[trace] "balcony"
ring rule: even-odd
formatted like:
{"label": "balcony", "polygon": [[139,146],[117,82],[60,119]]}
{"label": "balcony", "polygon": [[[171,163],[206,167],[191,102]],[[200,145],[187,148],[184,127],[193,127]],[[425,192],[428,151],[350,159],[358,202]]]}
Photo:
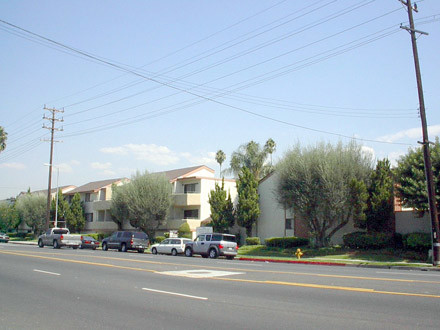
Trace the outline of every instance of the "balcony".
{"label": "balcony", "polygon": [[96,211],[109,210],[111,206],[111,200],[104,200],[102,201],[95,201],[91,203],[92,205],[93,211]]}
{"label": "balcony", "polygon": [[177,207],[196,206],[201,205],[201,194],[199,193],[189,193],[185,194],[173,194],[173,204],[176,208]]}

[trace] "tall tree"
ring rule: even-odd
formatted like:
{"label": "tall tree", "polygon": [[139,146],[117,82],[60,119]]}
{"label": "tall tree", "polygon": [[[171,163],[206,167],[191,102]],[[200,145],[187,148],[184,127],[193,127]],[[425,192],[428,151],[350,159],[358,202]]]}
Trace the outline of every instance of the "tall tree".
{"label": "tall tree", "polygon": [[271,168],[273,165],[272,155],[276,150],[276,145],[275,141],[271,138],[269,138],[266,143],[264,147],[264,148],[269,155],[270,153],[270,162]]}
{"label": "tall tree", "polygon": [[391,165],[388,159],[377,161],[376,169],[372,172],[368,189],[368,196],[366,214],[366,227],[369,232],[379,232],[391,230],[390,225],[390,221],[393,215],[393,201],[394,197],[393,188],[393,178],[391,169]]}
{"label": "tall tree", "polygon": [[[63,226],[67,227],[69,220],[71,217],[70,211],[70,207],[68,203],[65,199],[63,194],[61,190],[59,190],[58,193],[58,207],[56,210],[56,196],[52,199],[51,206],[51,215],[52,221],[54,224],[57,219],[57,225],[59,227],[63,227]],[[58,218],[56,219],[55,220],[55,216]]]}
{"label": "tall tree", "polygon": [[215,190],[211,190],[209,195],[209,199],[213,229],[216,232],[220,232],[225,233],[229,232],[229,229],[234,225],[235,221],[233,210],[233,202],[232,204],[230,192],[227,197],[227,193],[224,189],[224,180],[222,180],[221,188],[216,182],[215,186]]}
{"label": "tall tree", "polygon": [[[428,198],[426,184],[426,180],[424,168],[423,151],[421,147],[416,149],[409,149],[407,154],[400,158],[397,163],[395,170],[396,189],[402,203],[405,207],[414,208],[419,214],[421,216],[429,210]],[[439,139],[437,136],[434,144],[430,145],[430,149],[432,165],[436,196],[436,204],[439,205],[440,199],[440,144]]]}
{"label": "tall tree", "polygon": [[222,166],[222,163],[226,160],[226,156],[224,152],[222,150],[218,150],[216,154],[215,158],[220,167],[220,176],[222,172],[221,168]]}
{"label": "tall tree", "polygon": [[34,234],[37,235],[44,231],[46,222],[45,223],[47,198],[45,196],[39,195],[26,194],[18,198],[16,202],[16,207],[21,219],[30,227],[31,227]]}
{"label": "tall tree", "polygon": [[70,205],[70,215],[68,219],[67,225],[70,230],[76,232],[81,232],[81,231],[85,226],[85,219],[84,210],[79,193],[76,193],[73,197],[72,201]]}
{"label": "tall tree", "polygon": [[[147,172],[140,174],[139,172],[133,176],[131,181],[125,185],[123,189],[116,188],[112,203],[116,200],[123,201],[123,209],[113,213],[114,218],[122,214],[126,213],[129,221],[132,226],[140,229],[147,233],[150,237],[154,237],[155,233],[159,226],[165,222],[171,205],[171,186],[167,178],[161,174],[151,174]],[[117,195],[124,192],[125,196],[120,198]],[[111,210],[114,211],[114,206]],[[119,218],[119,221],[123,220]]]}
{"label": "tall tree", "polygon": [[2,152],[6,147],[7,136],[7,132],[5,131],[3,127],[0,126],[0,152]]}
{"label": "tall tree", "polygon": [[236,214],[237,222],[240,226],[245,228],[247,236],[250,237],[252,234],[252,226],[257,220],[260,214],[259,202],[258,189],[258,182],[255,177],[252,173],[247,167],[243,167],[239,174],[239,178],[237,182],[238,202],[236,209]]}
{"label": "tall tree", "polygon": [[254,141],[251,141],[246,144],[240,146],[237,151],[234,151],[231,157],[230,166],[228,170],[229,173],[233,173],[236,177],[240,173],[242,168],[245,167],[249,169],[256,180],[259,180],[271,171],[271,166],[268,164],[266,164],[267,157],[271,149],[261,147],[260,144]]}
{"label": "tall tree", "polygon": [[123,230],[123,224],[124,220],[128,220],[129,216],[128,203],[128,188],[127,184],[120,186],[116,186],[114,183],[112,186],[112,198],[110,212],[112,219],[117,225],[119,230]]}
{"label": "tall tree", "polygon": [[320,143],[313,147],[303,148],[298,144],[288,152],[278,166],[279,177],[277,189],[278,201],[283,207],[287,207],[306,221],[310,232],[319,247],[327,245],[334,234],[342,228],[352,219],[356,222],[363,222],[366,199],[366,183],[372,170],[372,163],[371,156],[362,152],[361,147],[352,142],[345,146],[339,143],[335,145]]}
{"label": "tall tree", "polygon": [[15,206],[16,205],[9,205],[6,203],[0,203],[0,231],[2,231],[6,232],[11,229],[15,229],[19,226],[20,222],[20,218]]}

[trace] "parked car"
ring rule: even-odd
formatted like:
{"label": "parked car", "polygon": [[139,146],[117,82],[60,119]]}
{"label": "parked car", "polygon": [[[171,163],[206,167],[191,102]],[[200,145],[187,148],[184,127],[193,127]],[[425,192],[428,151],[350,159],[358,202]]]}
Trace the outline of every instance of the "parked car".
{"label": "parked car", "polygon": [[10,239],[9,236],[4,233],[0,233],[0,242],[8,243],[9,239]]}
{"label": "parked car", "polygon": [[147,248],[149,243],[148,235],[143,232],[125,231],[118,231],[113,233],[110,237],[104,238],[102,242],[102,250],[106,251],[109,249],[118,249],[119,251],[126,252],[129,250],[136,250],[140,253],[144,252],[145,248]]}
{"label": "parked car", "polygon": [[100,246],[100,242],[96,240],[92,237],[88,236],[81,236],[81,243],[80,248],[82,249],[89,248],[95,250],[96,250],[96,248]]}
{"label": "parked car", "polygon": [[39,236],[38,242],[38,246],[42,249],[45,245],[52,246],[55,250],[65,246],[67,247],[71,247],[76,250],[81,244],[81,239],[80,235],[71,235],[69,229],[65,228],[50,228],[43,234]]}
{"label": "parked car", "polygon": [[186,243],[192,242],[190,241],[192,240],[185,238],[169,238],[164,240],[160,243],[152,245],[151,250],[152,254],[170,254],[174,256],[185,253],[184,252]]}
{"label": "parked car", "polygon": [[226,256],[227,259],[233,259],[237,255],[238,245],[237,246],[235,235],[226,234],[220,233],[211,233],[207,234],[201,234],[197,236],[194,242],[190,242],[186,244],[185,251],[185,256],[190,257],[194,254],[199,254],[203,257],[217,258],[219,256]]}

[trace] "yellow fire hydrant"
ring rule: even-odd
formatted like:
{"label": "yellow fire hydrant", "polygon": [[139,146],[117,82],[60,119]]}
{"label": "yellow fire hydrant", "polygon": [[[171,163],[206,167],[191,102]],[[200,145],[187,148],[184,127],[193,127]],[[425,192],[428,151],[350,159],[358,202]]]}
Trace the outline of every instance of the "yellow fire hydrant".
{"label": "yellow fire hydrant", "polygon": [[305,253],[302,252],[300,248],[298,248],[295,253],[295,254],[299,260],[300,258],[301,260],[301,256]]}

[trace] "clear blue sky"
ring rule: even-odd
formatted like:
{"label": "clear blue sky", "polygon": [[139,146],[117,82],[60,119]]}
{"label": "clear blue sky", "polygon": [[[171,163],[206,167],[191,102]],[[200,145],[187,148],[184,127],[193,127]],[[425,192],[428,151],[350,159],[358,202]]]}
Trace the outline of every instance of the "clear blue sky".
{"label": "clear blue sky", "polygon": [[[56,125],[65,129],[57,134],[53,163],[60,166],[59,185],[81,185],[91,181],[130,176],[137,170],[160,171],[203,164],[219,171],[213,155],[221,148],[228,156],[223,168],[227,167],[231,153],[244,143],[254,140],[263,145],[269,137],[277,142],[276,161],[297,141],[307,145],[322,141],[336,143],[340,140],[346,143],[352,136],[378,159],[388,157],[394,162],[421,138],[417,91],[410,35],[398,26],[408,24],[407,11],[398,0],[379,1],[352,0],[260,1],[250,0],[228,1],[184,0],[144,1],[95,1],[16,0],[0,1],[0,60],[1,75],[0,84],[0,124],[8,133],[7,149],[0,154],[0,199],[16,196],[20,191],[46,189],[49,155],[48,131],[41,126],[51,124],[41,117],[50,115],[43,107],[64,108],[64,122]],[[418,43],[430,135],[432,141],[440,132],[440,95],[439,90],[440,62],[440,0],[418,1],[419,13],[414,13],[417,29],[429,32],[429,36],[419,36]]]}

